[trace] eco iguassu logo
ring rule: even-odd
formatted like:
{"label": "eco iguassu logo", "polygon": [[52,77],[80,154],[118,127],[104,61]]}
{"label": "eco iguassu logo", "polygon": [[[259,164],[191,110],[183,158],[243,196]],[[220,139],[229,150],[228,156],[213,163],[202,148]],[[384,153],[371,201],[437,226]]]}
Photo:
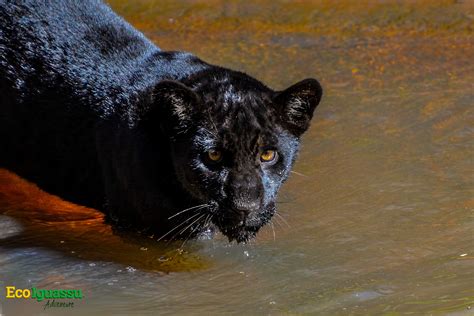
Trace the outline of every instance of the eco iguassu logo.
{"label": "eco iguassu logo", "polygon": [[43,305],[44,309],[51,308],[74,308],[74,300],[82,300],[84,296],[81,289],[40,289],[33,287],[30,289],[18,289],[13,286],[6,286],[6,299],[31,299],[35,300],[40,303],[47,300]]}

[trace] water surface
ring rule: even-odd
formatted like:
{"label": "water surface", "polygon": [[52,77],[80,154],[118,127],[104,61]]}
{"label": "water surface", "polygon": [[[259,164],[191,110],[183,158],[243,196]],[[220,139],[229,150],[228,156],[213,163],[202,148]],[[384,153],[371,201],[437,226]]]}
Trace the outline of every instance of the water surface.
{"label": "water surface", "polygon": [[190,241],[180,250],[181,243],[159,244],[152,239],[115,233],[103,220],[102,213],[63,201],[42,191],[6,170],[0,170],[0,315],[41,314],[42,304],[31,301],[5,301],[4,286],[83,289],[86,297],[70,310],[44,310],[44,314],[99,315],[142,314],[261,314],[282,315],[318,314],[337,315],[471,314],[474,295],[474,226],[472,218],[474,206],[474,7],[470,1],[337,1],[261,1],[240,3],[233,1],[112,1],[110,5],[165,50],[184,50],[192,52],[209,62],[244,71],[262,80],[275,89],[282,89],[308,76],[319,78],[326,91],[311,128],[303,138],[303,147],[293,174],[282,190],[279,199],[280,218],[264,229],[255,241],[247,245],[229,245],[222,236],[210,241]]}

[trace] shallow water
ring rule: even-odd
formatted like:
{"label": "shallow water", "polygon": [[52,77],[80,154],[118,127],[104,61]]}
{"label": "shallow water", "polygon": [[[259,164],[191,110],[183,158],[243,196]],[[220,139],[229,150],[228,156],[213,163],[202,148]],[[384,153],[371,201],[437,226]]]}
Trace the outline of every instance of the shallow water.
{"label": "shallow water", "polygon": [[[366,315],[371,314],[471,314],[474,297],[474,226],[472,217],[474,206],[474,6],[469,1],[419,1],[415,2],[385,1],[293,2],[264,0],[245,4],[218,0],[199,3],[192,1],[114,1],[111,6],[164,49],[191,51],[206,61],[245,71],[279,90],[305,77],[315,77],[321,80],[325,93],[310,130],[304,137],[302,151],[293,173],[280,194],[279,211],[283,219],[276,218],[250,245],[229,245],[222,236],[210,241],[187,242],[183,251],[177,250],[182,244],[159,244],[150,239],[117,234],[105,223],[99,212],[68,203],[46,193],[6,170],[0,170],[0,315],[41,314],[196,314],[342,314]],[[71,309],[43,309],[44,304],[29,300],[5,300],[4,288],[8,285],[23,287],[83,289],[85,297]]]}

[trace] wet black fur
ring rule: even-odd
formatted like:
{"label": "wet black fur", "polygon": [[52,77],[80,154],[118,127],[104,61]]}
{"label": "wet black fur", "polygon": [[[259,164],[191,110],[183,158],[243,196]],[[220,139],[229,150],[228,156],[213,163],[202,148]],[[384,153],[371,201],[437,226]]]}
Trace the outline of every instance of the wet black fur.
{"label": "wet black fur", "polygon": [[[208,64],[188,53],[162,51],[102,3],[94,0],[14,1],[0,0],[0,165],[16,172],[48,191],[74,202],[104,210],[117,225],[155,231],[161,236],[178,225],[166,238],[193,235],[218,228],[232,240],[247,241],[274,215],[276,194],[289,173],[299,146],[299,137],[307,128],[323,91],[315,79],[307,79],[281,92],[273,91],[255,79],[242,73]],[[278,159],[271,163],[262,162],[259,157],[266,148],[278,151]],[[216,147],[223,152],[223,160],[216,164],[207,158],[207,151]],[[182,210],[202,204],[206,205],[177,214]]]}

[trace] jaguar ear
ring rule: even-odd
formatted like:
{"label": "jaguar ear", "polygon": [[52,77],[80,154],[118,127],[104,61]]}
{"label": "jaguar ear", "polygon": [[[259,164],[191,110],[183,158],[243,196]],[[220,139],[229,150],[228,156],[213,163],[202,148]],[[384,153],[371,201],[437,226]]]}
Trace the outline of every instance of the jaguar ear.
{"label": "jaguar ear", "polygon": [[321,100],[322,94],[322,88],[318,81],[310,78],[299,82],[291,86],[285,90],[277,93],[274,99],[274,103],[276,104],[280,117],[285,128],[298,137],[305,132],[308,128],[313,115],[314,110]]}
{"label": "jaguar ear", "polygon": [[157,84],[152,91],[152,110],[150,114],[154,124],[158,122],[161,124],[162,129],[173,134],[179,134],[187,132],[192,127],[195,114],[195,110],[198,103],[198,95],[186,86],[176,81],[164,80]]}

